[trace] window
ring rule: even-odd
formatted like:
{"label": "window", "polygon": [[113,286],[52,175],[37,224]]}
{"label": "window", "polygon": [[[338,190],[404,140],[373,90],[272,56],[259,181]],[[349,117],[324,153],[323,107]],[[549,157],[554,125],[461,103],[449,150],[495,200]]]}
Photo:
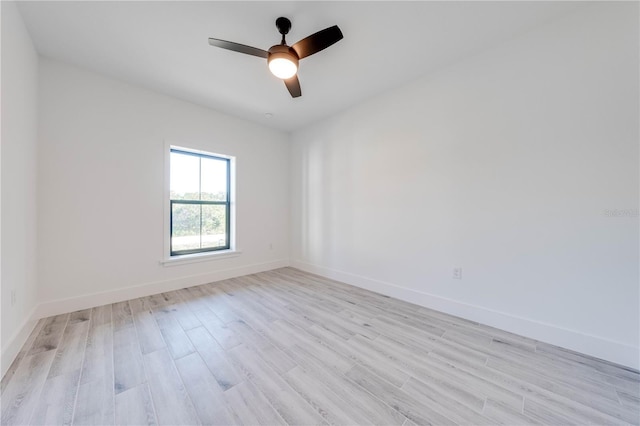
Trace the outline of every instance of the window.
{"label": "window", "polygon": [[181,149],[171,148],[170,155],[170,255],[173,256],[231,249],[231,204],[230,199],[231,159],[202,152],[193,152]]}

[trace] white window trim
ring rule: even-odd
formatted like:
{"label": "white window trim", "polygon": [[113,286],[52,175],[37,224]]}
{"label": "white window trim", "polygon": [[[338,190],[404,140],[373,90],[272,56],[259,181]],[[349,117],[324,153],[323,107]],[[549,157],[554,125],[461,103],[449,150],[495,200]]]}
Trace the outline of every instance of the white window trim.
{"label": "white window trim", "polygon": [[[238,256],[243,252],[237,248],[236,240],[236,172],[236,158],[230,155],[213,153],[200,147],[194,148],[192,143],[190,148],[165,140],[164,147],[164,179],[163,234],[164,238],[163,259],[159,262],[164,266],[174,266],[185,264],[230,258]],[[221,250],[215,251],[174,256],[170,256],[170,162],[170,153],[172,148],[194,153],[212,155],[229,159],[230,175],[230,248],[226,250]]]}

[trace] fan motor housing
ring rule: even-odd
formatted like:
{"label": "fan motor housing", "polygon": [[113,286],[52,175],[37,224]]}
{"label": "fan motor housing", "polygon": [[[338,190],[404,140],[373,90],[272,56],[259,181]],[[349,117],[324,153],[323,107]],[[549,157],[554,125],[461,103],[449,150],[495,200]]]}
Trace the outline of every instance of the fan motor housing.
{"label": "fan motor housing", "polygon": [[298,68],[299,60],[296,52],[290,47],[286,45],[273,45],[268,51],[268,62],[274,59],[279,58],[287,59],[294,63]]}

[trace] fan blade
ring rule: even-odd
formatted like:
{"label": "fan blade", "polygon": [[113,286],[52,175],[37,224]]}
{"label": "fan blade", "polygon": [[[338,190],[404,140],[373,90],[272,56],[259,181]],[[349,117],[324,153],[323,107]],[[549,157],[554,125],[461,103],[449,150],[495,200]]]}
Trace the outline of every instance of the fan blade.
{"label": "fan blade", "polygon": [[268,52],[264,50],[249,46],[233,42],[213,38],[209,38],[209,44],[213,46],[242,53],[259,57],[264,58],[268,58]]}
{"label": "fan blade", "polygon": [[294,76],[288,79],[283,80],[288,90],[293,98],[300,97],[301,95],[301,87],[297,75],[294,75]]}
{"label": "fan blade", "polygon": [[343,35],[337,24],[313,34],[299,41],[292,46],[291,46],[295,51],[300,59],[316,53],[334,44],[343,38]]}

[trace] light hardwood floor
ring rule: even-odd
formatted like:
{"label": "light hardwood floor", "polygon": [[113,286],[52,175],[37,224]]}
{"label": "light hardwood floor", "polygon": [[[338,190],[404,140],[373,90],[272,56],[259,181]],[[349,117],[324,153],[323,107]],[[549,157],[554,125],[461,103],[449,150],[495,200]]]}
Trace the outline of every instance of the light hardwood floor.
{"label": "light hardwood floor", "polygon": [[639,424],[640,376],[636,371],[289,268],[267,272],[42,319],[2,381],[2,424],[212,424],[229,425],[340,424],[418,425],[427,424]]}

